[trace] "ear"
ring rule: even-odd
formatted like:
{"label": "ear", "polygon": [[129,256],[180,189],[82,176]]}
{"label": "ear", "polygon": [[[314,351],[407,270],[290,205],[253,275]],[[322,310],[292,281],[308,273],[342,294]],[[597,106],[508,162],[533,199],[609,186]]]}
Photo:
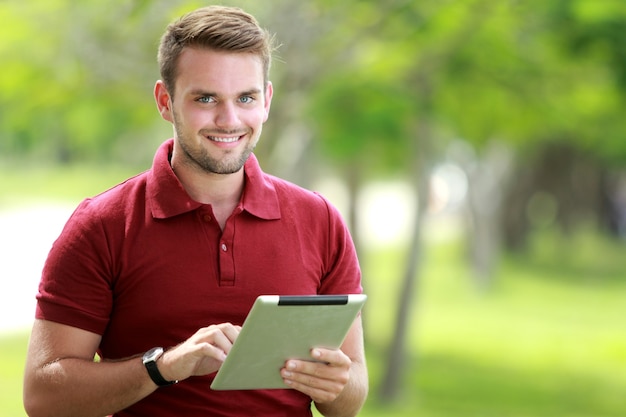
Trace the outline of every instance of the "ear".
{"label": "ear", "polygon": [[268,81],[265,93],[265,101],[264,106],[265,110],[265,114],[263,122],[266,122],[269,116],[271,104],[271,102],[273,94],[273,87],[272,83]]}
{"label": "ear", "polygon": [[172,110],[172,102],[171,97],[165,86],[164,82],[162,80],[158,80],[155,85],[154,90],[154,95],[158,110],[164,120],[173,123]]}

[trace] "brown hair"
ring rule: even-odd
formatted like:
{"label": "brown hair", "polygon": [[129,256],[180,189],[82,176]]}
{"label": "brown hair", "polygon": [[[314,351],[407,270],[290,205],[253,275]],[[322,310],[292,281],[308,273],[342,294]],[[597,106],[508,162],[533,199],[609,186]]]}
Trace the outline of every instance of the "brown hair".
{"label": "brown hair", "polygon": [[264,29],[260,27],[256,19],[251,15],[238,8],[219,6],[209,6],[190,12],[168,26],[161,40],[158,53],[158,61],[162,80],[173,99],[175,83],[177,75],[177,63],[180,55],[185,47],[200,47],[223,51],[255,54],[261,59],[264,71],[264,81],[267,86],[273,46],[273,37]]}

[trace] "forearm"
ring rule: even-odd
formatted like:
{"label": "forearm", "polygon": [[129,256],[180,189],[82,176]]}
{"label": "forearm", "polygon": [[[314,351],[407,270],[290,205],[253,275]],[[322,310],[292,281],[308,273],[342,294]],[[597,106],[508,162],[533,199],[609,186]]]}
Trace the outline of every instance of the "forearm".
{"label": "forearm", "polygon": [[136,357],[128,360],[112,362],[105,361],[97,363],[80,359],[69,358],[57,360],[40,368],[25,382],[24,403],[29,416],[95,416],[100,417],[111,414],[130,406],[154,391],[157,387],[150,379],[140,358]]}
{"label": "forearm", "polygon": [[369,385],[366,365],[362,363],[353,362],[350,371],[350,380],[341,393],[333,402],[327,403],[314,403],[319,412],[326,417],[352,417],[356,416],[362,407],[367,397]]}

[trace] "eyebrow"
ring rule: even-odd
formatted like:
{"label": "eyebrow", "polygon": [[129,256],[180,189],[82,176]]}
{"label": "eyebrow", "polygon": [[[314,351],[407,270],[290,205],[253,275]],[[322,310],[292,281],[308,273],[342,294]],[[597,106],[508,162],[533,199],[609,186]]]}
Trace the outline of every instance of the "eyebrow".
{"label": "eyebrow", "polygon": [[[191,95],[198,96],[202,96],[219,97],[219,94],[209,91],[201,89],[195,89],[190,92]],[[261,89],[257,88],[252,88],[254,89],[247,90],[240,93],[236,96],[238,97],[250,95],[258,95],[262,93]]]}

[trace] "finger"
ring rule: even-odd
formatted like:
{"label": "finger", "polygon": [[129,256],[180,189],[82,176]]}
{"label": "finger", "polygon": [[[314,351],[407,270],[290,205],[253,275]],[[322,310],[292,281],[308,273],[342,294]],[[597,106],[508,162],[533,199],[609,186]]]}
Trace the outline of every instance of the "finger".
{"label": "finger", "polygon": [[221,366],[230,350],[242,327],[233,325],[229,323],[218,324],[199,329],[196,333],[184,342],[174,348],[167,351],[162,360],[166,369],[171,368],[170,375],[177,377],[172,379],[182,380],[192,375],[205,375],[215,371]]}
{"label": "finger", "polygon": [[342,386],[348,382],[349,378],[349,366],[334,366],[330,364],[319,362],[289,360],[280,372],[284,379],[297,381],[306,385],[313,387],[321,387],[330,383]]}
{"label": "finger", "polygon": [[218,333],[222,333],[233,343],[236,339],[241,329],[241,326],[236,326],[229,323],[223,323],[221,324],[208,326],[197,331],[195,335],[198,340],[205,341],[214,337],[214,335]]}
{"label": "finger", "polygon": [[284,370],[282,374],[285,382],[288,386],[305,394],[310,397],[313,401],[320,403],[334,401],[344,389],[345,385],[336,381],[319,378],[311,375],[293,372]]}
{"label": "finger", "polygon": [[[229,323],[224,323],[217,325],[213,325],[199,330],[195,336],[195,344],[206,344],[214,347],[220,350],[225,355],[229,353],[232,346],[238,335],[240,330],[240,326],[235,326]],[[215,351],[214,350],[203,347],[204,354],[223,360],[222,355],[214,355]]]}
{"label": "finger", "polygon": [[207,342],[211,345],[223,351],[225,355],[229,353],[232,347],[233,343],[233,339],[236,339],[236,333],[232,333],[232,329],[217,329],[211,333],[207,339]]}
{"label": "finger", "polygon": [[327,389],[314,388],[296,381],[287,381],[287,386],[288,385],[295,390],[299,391],[308,396],[316,403],[325,403],[334,401],[338,397],[341,392],[341,389],[331,391],[325,390]]}
{"label": "finger", "polygon": [[224,362],[227,356],[227,352],[222,348],[214,345],[210,343],[204,343],[201,347],[203,356],[214,359],[220,362]]}
{"label": "finger", "polygon": [[220,328],[223,334],[227,337],[229,341],[233,344],[237,338],[241,330],[241,326],[236,326],[229,323],[220,326]]}
{"label": "finger", "polygon": [[351,363],[350,358],[346,355],[339,349],[314,348],[311,352],[311,356],[315,361],[322,362],[328,364],[332,366],[340,367],[345,366],[349,367]]}

